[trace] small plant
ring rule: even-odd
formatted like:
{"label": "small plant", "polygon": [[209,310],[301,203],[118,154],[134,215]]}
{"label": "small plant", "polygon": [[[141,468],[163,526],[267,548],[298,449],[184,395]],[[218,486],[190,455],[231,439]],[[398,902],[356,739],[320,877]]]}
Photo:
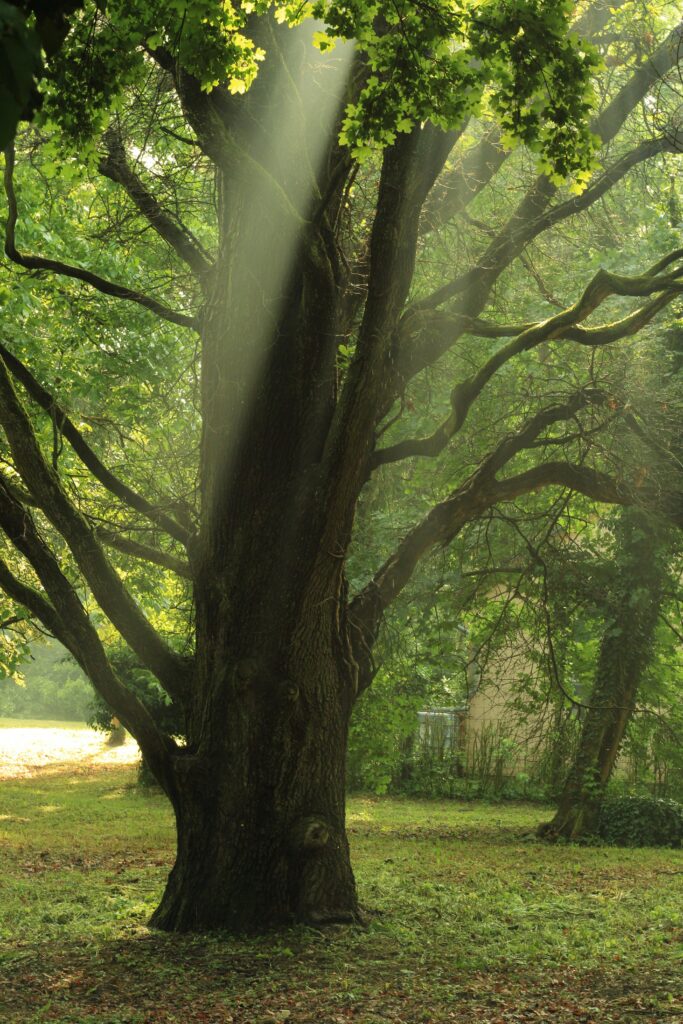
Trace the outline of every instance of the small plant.
{"label": "small plant", "polygon": [[659,846],[680,847],[683,841],[683,805],[669,799],[640,796],[620,796],[607,799],[602,808],[598,827],[599,835],[610,844],[621,846]]}

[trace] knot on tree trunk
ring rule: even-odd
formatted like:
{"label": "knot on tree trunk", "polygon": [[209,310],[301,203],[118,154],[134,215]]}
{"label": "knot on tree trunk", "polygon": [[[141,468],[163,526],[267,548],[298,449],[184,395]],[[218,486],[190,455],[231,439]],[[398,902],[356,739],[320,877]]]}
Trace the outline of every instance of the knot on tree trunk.
{"label": "knot on tree trunk", "polygon": [[314,816],[310,816],[300,819],[291,830],[291,843],[294,850],[298,852],[319,850],[326,846],[331,837],[330,827],[324,819]]}
{"label": "knot on tree trunk", "polygon": [[284,687],[283,691],[285,699],[289,702],[295,702],[299,699],[300,693],[299,687],[295,683],[290,680],[284,680]]}
{"label": "knot on tree trunk", "polygon": [[546,840],[550,842],[557,841],[558,835],[553,822],[544,822],[539,825],[536,830],[536,834],[537,838]]}

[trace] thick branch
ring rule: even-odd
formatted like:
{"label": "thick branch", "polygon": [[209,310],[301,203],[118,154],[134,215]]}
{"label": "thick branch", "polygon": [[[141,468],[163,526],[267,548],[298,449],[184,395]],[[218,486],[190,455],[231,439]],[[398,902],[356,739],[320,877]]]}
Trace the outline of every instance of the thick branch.
{"label": "thick branch", "polygon": [[[400,314],[411,284],[415,263],[419,216],[422,205],[447,156],[450,139],[440,140],[432,125],[402,136],[384,154],[376,213],[372,230],[370,252],[370,272],[365,310],[354,357],[345,381],[326,444],[324,468],[330,491],[328,510],[339,500],[343,503],[339,518],[345,519],[361,487],[365,474],[366,457],[372,446],[376,407],[385,401],[391,383],[392,341]],[[339,538],[329,538],[330,546]]]}
{"label": "thick branch", "polygon": [[107,150],[107,156],[99,162],[99,172],[116,183],[121,185],[139,211],[159,235],[191,269],[201,282],[212,269],[212,264],[188,229],[179,223],[163,209],[157,200],[129,165],[121,137],[111,129],[105,133],[104,139]]}
{"label": "thick branch", "polygon": [[62,408],[57,403],[53,396],[41,385],[28,368],[0,342],[0,356],[16,380],[20,382],[30,397],[42,408],[51,415],[60,432],[70,444],[83,463],[104,487],[127,505],[144,515],[171,536],[185,545],[189,542],[190,536],[187,530],[164,512],[152,504],[113,474],[102,462]]}
{"label": "thick branch", "polygon": [[[433,456],[441,452],[449,441],[462,427],[472,405],[488,382],[501,367],[517,356],[551,340],[570,340],[586,346],[601,347],[636,333],[683,290],[683,268],[668,274],[661,273],[670,265],[683,257],[683,250],[674,250],[641,276],[629,277],[612,274],[604,270],[599,270],[576,303],[547,320],[524,328],[519,335],[496,351],[475,374],[458,384],[450,394],[451,413],[430,436],[405,440],[373,453],[372,468],[413,456]],[[576,326],[591,314],[611,295],[641,296],[659,293],[658,297],[619,321],[596,328],[581,328]],[[446,315],[437,319],[442,330],[451,321],[454,331],[477,334],[481,322],[474,319],[467,328],[462,317],[450,317]]]}
{"label": "thick branch", "polygon": [[65,645],[86,673],[99,693],[138,740],[142,748],[168,789],[173,786],[170,756],[175,747],[173,740],[160,732],[147,708],[118,680],[107,658],[99,637],[73,587],[61,570],[53,554],[40,536],[30,515],[7,491],[0,476],[0,527],[20,553],[30,562],[49,598],[49,602],[17,580],[0,562],[0,586],[14,599],[23,604],[43,622]]}
{"label": "thick branch", "polygon": [[28,270],[37,271],[45,270],[80,281],[87,284],[104,294],[133,302],[149,310],[165,320],[181,326],[199,330],[199,322],[196,317],[177,312],[155,299],[137,291],[117,284],[87,270],[54,259],[21,253],[17,248],[15,239],[18,210],[13,181],[14,150],[10,148],[5,151],[4,185],[8,201],[8,215],[5,232],[5,254],[14,263]]}
{"label": "thick branch", "polygon": [[97,602],[146,667],[154,673],[171,696],[182,697],[187,688],[189,667],[186,661],[167,647],[128,592],[106,556],[84,517],[75,509],[64,492],[59,478],[41,452],[31,423],[15,392],[4,362],[0,359],[0,420],[10,445],[15,465],[30,492],[54,527],[66,541]]}

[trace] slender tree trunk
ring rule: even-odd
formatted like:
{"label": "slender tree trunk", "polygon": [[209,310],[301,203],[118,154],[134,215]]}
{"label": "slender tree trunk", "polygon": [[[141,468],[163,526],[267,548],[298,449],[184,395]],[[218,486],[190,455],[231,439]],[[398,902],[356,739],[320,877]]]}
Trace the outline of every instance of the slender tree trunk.
{"label": "slender tree trunk", "polygon": [[599,653],[593,690],[583,722],[578,749],[563,786],[554,820],[541,827],[540,833],[574,838],[596,832],[602,803],[630,720],[634,710],[642,677],[650,659],[662,597],[662,590],[665,574],[664,547],[642,510],[633,508],[621,511],[619,530],[620,547],[617,553],[617,577]]}

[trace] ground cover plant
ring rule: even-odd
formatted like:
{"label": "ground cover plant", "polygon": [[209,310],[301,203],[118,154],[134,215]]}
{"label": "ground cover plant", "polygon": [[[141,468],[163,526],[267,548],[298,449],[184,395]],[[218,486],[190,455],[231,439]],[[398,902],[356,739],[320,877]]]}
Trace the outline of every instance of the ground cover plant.
{"label": "ground cover plant", "polygon": [[347,808],[352,857],[367,918],[365,927],[320,929],[298,926],[264,937],[236,938],[220,932],[202,936],[169,936],[146,927],[175,854],[171,805],[161,793],[146,794],[135,786],[135,767],[100,768],[75,764],[37,771],[29,778],[3,780],[0,798],[0,1019],[7,1024],[228,1024],[425,1022],[579,1022],[674,1021],[683,1019],[682,939],[683,851],[594,847],[540,843],[532,834],[549,809],[533,805],[421,801],[355,796]]}

